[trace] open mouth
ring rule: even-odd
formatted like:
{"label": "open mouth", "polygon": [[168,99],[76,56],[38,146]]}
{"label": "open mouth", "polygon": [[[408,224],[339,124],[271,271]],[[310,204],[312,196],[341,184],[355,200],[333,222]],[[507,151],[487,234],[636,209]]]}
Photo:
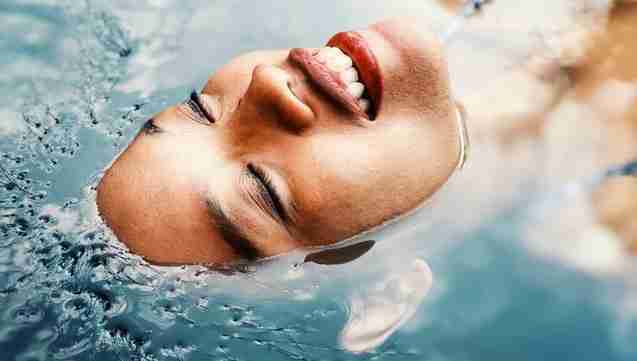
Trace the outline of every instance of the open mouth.
{"label": "open mouth", "polygon": [[317,50],[301,49],[292,49],[290,53],[290,59],[299,65],[319,88],[340,104],[352,112],[368,119],[373,120],[379,111],[382,92],[382,80],[379,67],[374,56],[365,40],[356,32],[344,32],[337,34],[329,40],[327,46]]}

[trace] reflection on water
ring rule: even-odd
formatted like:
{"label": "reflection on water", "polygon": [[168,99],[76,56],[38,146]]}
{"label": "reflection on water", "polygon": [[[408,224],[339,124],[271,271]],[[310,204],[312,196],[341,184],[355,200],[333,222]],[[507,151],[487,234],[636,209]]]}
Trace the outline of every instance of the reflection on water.
{"label": "reflection on water", "polygon": [[[100,173],[147,117],[203,83],[209,72],[233,56],[252,49],[317,45],[339,30],[358,27],[387,16],[419,14],[441,35],[457,14],[458,1],[428,2],[411,0],[391,5],[384,1],[260,2],[180,2],[171,0],[123,1],[43,1],[11,0],[0,3],[0,64],[0,245],[0,359],[201,360],[468,359],[634,359],[637,309],[634,260],[626,250],[626,242],[637,242],[635,221],[637,185],[631,178],[618,178],[592,190],[585,185],[606,167],[633,159],[637,152],[637,96],[634,35],[637,6],[625,4],[611,12],[609,1],[567,1],[491,2],[484,13],[461,26],[447,49],[456,97],[466,106],[477,142],[467,167],[430,203],[411,218],[370,235],[377,243],[353,262],[302,262],[304,255],[295,254],[229,275],[197,267],[156,268],[127,253],[96,217],[92,187]],[[365,326],[377,322],[382,346],[358,356],[347,352],[346,337],[368,343]],[[421,272],[399,272],[417,259],[424,259],[433,269],[434,282]]]}

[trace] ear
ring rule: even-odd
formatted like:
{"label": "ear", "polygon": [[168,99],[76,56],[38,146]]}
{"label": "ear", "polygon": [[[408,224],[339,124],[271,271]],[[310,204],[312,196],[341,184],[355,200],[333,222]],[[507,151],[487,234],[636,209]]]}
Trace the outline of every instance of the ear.
{"label": "ear", "polygon": [[369,240],[342,247],[324,250],[309,254],[305,257],[304,262],[311,262],[323,265],[336,265],[348,263],[360,257],[369,251],[374,245],[376,241]]}
{"label": "ear", "polygon": [[367,290],[362,293],[358,292],[349,298],[348,319],[339,337],[341,346],[346,350],[355,353],[369,352],[379,346],[404,324],[413,318],[432,287],[433,281],[432,271],[423,259],[414,259],[407,267],[397,266],[403,270],[394,270],[384,279],[374,284],[366,286]]}

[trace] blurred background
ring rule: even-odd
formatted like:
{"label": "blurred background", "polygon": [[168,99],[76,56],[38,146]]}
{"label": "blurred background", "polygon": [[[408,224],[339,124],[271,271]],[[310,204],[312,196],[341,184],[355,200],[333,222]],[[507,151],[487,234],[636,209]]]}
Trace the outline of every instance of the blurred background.
{"label": "blurred background", "polygon": [[[489,1],[480,13],[465,20],[463,2],[424,0],[385,1],[355,0],[292,1],[62,0],[1,0],[0,5],[0,345],[0,360],[498,360],[637,360],[637,179],[627,176],[603,178],[608,168],[637,159],[637,5],[634,1],[584,0]],[[320,46],[336,32],[359,28],[390,16],[420,16],[425,27],[444,37],[455,99],[465,108],[473,145],[468,164],[427,206],[408,219],[370,236],[379,242],[364,256],[345,265],[298,264],[294,254],[250,272],[227,275],[192,266],[160,270],[127,253],[96,216],[93,187],[101,172],[123,148],[149,116],[200,88],[215,69],[247,50]],[[380,347],[355,355],[338,338],[353,318],[380,321],[400,324]],[[433,272],[433,287],[422,300],[391,284],[402,277],[413,260],[424,260]]]}

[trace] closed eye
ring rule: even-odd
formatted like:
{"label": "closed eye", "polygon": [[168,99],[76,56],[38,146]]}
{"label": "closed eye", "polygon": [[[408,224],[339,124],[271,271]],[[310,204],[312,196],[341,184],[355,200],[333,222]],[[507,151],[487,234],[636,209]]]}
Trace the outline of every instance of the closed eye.
{"label": "closed eye", "polygon": [[143,124],[140,130],[145,134],[148,135],[152,135],[158,133],[162,131],[155,123],[154,119],[150,118]]}
{"label": "closed eye", "polygon": [[195,117],[195,120],[208,125],[215,123],[215,119],[207,109],[204,104],[199,93],[193,90],[190,95],[188,99],[184,103],[189,109]]}
{"label": "closed eye", "polygon": [[259,197],[264,204],[267,210],[274,213],[275,218],[285,223],[289,221],[289,217],[284,206],[283,205],[281,196],[273,182],[271,176],[263,169],[253,164],[248,164],[247,167],[248,174],[256,181],[259,193]]}

